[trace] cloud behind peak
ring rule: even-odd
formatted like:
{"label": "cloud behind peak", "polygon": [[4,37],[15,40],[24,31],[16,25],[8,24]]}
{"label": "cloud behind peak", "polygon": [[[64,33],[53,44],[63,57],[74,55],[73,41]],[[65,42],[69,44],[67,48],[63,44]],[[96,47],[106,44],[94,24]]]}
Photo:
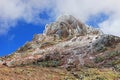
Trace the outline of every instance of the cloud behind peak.
{"label": "cloud behind peak", "polygon": [[[99,27],[103,30],[103,32],[110,34],[112,34],[120,36],[120,16],[120,1],[118,0],[0,0],[0,34],[4,34],[5,33],[12,27],[17,24],[18,21],[21,20],[25,21],[27,23],[35,23],[35,21],[39,22],[39,20],[42,21],[42,17],[41,19],[40,14],[44,12],[45,11],[49,12],[48,13],[47,15],[52,16],[50,17],[55,19],[58,16],[62,14],[70,14],[76,17],[77,18],[78,18],[83,22],[85,22],[92,19],[88,18],[92,15],[93,17],[101,13],[105,14],[110,17],[98,23],[96,22]],[[102,16],[101,19],[103,18]],[[97,22],[97,19],[96,20]]]}

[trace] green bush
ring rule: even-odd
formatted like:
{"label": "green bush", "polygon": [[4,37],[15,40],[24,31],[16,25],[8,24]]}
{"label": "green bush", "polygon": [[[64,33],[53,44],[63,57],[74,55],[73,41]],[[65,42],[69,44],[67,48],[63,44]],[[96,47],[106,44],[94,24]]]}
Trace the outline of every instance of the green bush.
{"label": "green bush", "polygon": [[44,67],[55,67],[59,66],[60,62],[61,61],[56,61],[53,60],[49,61],[37,62],[37,65]]}
{"label": "green bush", "polygon": [[106,78],[104,77],[96,77],[96,79],[94,80],[106,80]]}
{"label": "green bush", "polygon": [[120,71],[120,64],[114,66],[115,70]]}
{"label": "green bush", "polygon": [[108,58],[112,58],[120,55],[120,52],[116,51],[109,53],[105,56]]}
{"label": "green bush", "polygon": [[99,56],[95,58],[95,63],[98,63],[104,61],[105,58],[101,56]]}

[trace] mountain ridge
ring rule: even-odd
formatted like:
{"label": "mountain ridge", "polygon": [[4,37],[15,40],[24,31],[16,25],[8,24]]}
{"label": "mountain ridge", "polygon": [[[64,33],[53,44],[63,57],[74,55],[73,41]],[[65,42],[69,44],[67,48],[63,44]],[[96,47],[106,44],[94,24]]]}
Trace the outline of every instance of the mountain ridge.
{"label": "mountain ridge", "polygon": [[31,65],[35,65],[45,67],[57,67],[66,69],[69,71],[78,71],[83,67],[90,69],[88,68],[111,68],[115,70],[119,70],[120,60],[119,61],[120,53],[120,37],[115,36],[107,34],[105,34],[100,30],[95,28],[89,27],[81,22],[77,19],[71,15],[64,15],[60,17],[56,20],[57,21],[50,24],[47,24],[43,34],[39,34],[35,35],[32,41],[28,42],[23,46],[18,49],[17,51],[10,55],[5,57],[2,57],[0,63],[1,65],[9,67],[15,67]]}

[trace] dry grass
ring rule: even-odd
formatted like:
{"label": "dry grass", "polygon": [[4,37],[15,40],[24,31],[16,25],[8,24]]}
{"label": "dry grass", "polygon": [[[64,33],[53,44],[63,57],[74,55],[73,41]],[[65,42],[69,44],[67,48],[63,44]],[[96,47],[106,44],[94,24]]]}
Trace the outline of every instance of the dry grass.
{"label": "dry grass", "polygon": [[50,68],[50,67],[48,68],[36,66],[25,66],[23,67],[17,67],[13,68],[3,67],[0,68],[0,80],[119,80],[120,78],[120,73],[112,71],[113,70],[107,69],[100,69],[94,68],[82,69],[79,71],[69,72],[64,69],[56,68]]}
{"label": "dry grass", "polygon": [[0,69],[0,80],[66,80],[64,79],[71,80],[75,80],[75,79],[70,73],[65,70],[52,68],[45,68],[34,66],[28,66],[24,67],[18,67],[14,68],[2,67]]}
{"label": "dry grass", "polygon": [[88,69],[82,69],[82,70],[75,73],[74,75],[79,78],[81,78],[81,80],[120,80],[120,73],[118,72],[113,71],[109,69],[100,69],[94,68],[90,68]]}

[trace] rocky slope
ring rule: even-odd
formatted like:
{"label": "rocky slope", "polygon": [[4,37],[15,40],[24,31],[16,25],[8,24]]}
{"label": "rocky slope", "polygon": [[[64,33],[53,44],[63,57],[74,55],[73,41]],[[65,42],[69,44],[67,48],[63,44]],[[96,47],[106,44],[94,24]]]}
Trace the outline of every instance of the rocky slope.
{"label": "rocky slope", "polygon": [[[13,67],[11,68],[30,66],[45,67],[49,68],[51,67],[56,68],[65,69],[70,72],[75,78],[73,79],[64,79],[66,80],[119,80],[120,75],[119,77],[118,75],[120,70],[120,38],[116,36],[105,34],[100,30],[95,28],[90,27],[84,24],[77,19],[75,18],[71,15],[64,15],[62,16],[61,16],[54,22],[50,24],[47,24],[43,34],[39,34],[35,35],[32,41],[27,43],[12,54],[8,56],[2,57],[0,63],[2,66]],[[110,71],[110,74],[108,74],[109,76],[102,76],[102,79],[97,79],[98,77],[99,76],[105,72],[106,71]],[[84,69],[87,73],[88,71],[88,76],[85,76]],[[78,75],[84,75],[85,77],[81,79],[80,78],[82,77]],[[96,71],[98,71],[98,74],[100,75],[95,75]],[[61,80],[59,79],[50,79],[53,80]],[[110,78],[109,78],[110,75],[114,76]],[[101,71],[103,71],[103,73],[99,73]],[[92,70],[93,72],[93,74],[91,74]],[[47,80],[49,79],[45,79],[43,80]],[[64,80],[63,77],[62,80]],[[117,75],[112,75],[115,74]]]}

